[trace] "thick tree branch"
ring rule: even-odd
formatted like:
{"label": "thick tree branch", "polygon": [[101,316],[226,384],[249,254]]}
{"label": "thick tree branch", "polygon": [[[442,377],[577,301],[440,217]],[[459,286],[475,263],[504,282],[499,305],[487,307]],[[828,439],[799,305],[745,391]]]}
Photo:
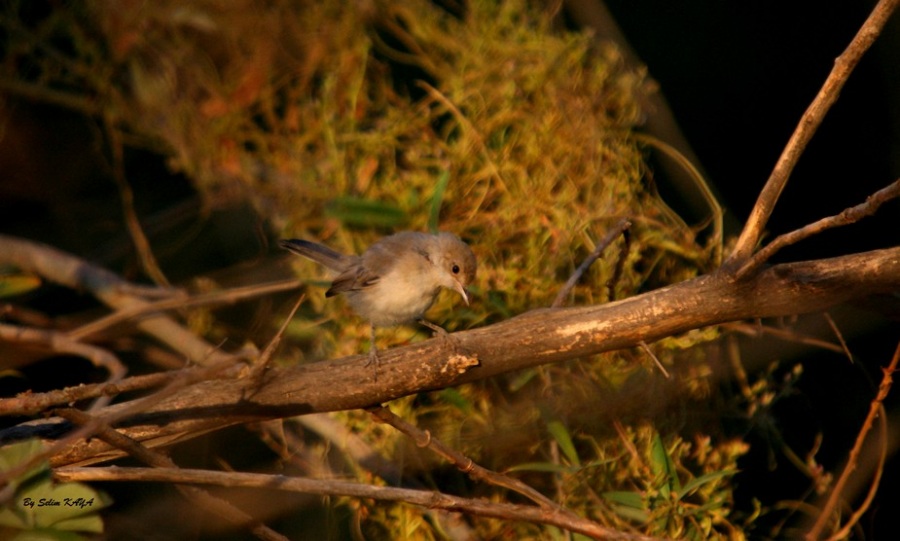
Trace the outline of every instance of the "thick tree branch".
{"label": "thick tree branch", "polygon": [[[382,352],[377,382],[364,354],[289,368],[271,368],[262,379],[249,378],[200,382],[177,392],[118,425],[129,436],[149,446],[165,445],[215,429],[244,422],[317,412],[367,407],[411,394],[453,386],[543,364],[569,360],[629,347],[706,326],[732,321],[816,312],[850,300],[900,289],[900,247],[829,259],[773,266],[745,280],[735,281],[722,271],[606,305],[559,309],[539,309],[494,325],[454,334],[461,351],[472,352],[468,357],[446,352],[441,340],[430,340]],[[96,440],[81,441],[53,458],[55,465],[101,462],[121,453]],[[52,436],[66,430],[65,422],[50,418],[0,432],[0,441],[32,435]],[[128,407],[128,403],[108,407],[97,414],[106,416]]]}

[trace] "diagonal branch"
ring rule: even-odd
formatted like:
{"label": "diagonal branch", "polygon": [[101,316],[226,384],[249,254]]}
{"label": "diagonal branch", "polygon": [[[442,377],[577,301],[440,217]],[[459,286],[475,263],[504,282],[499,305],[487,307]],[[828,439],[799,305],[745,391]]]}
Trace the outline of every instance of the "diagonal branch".
{"label": "diagonal branch", "polygon": [[[87,290],[103,303],[112,309],[142,311],[151,303],[130,294],[135,285],[106,269],[47,245],[0,234],[0,262],[13,265],[23,270],[33,272],[51,281],[76,290]],[[190,361],[200,364],[214,364],[228,357],[168,316],[157,314],[140,320],[137,324],[138,328],[185,355]]]}
{"label": "diagonal branch", "polygon": [[0,323],[0,340],[18,343],[45,347],[55,352],[72,354],[85,358],[96,366],[109,371],[109,379],[103,385],[108,385],[121,380],[125,375],[127,370],[117,356],[103,348],[89,344],[82,343],[72,339],[64,333],[32,327],[24,327]]}
{"label": "diagonal branch", "polygon": [[889,365],[883,369],[883,377],[876,396],[871,402],[868,414],[857,436],[856,442],[850,452],[848,461],[831,491],[817,519],[805,536],[808,541],[815,541],[820,537],[832,517],[832,513],[838,508],[840,499],[844,496],[843,492],[851,475],[857,468],[859,456],[865,443],[867,436],[876,420],[880,415],[883,421],[885,414],[883,403],[893,385],[893,376],[900,362],[900,343],[898,343]]}
{"label": "diagonal branch", "polygon": [[[125,451],[131,456],[151,466],[179,471],[178,467],[172,459],[166,455],[149,449],[132,439],[118,432],[105,423],[82,412],[71,408],[65,408],[57,413],[79,425],[91,425],[94,434],[104,441]],[[246,527],[261,539],[273,541],[286,541],[286,538],[258,521],[227,501],[214,496],[205,491],[196,487],[176,484],[176,488],[188,499],[196,503],[207,510],[238,526]]]}
{"label": "diagonal branch", "polygon": [[[608,246],[617,239],[619,235],[623,235],[632,225],[628,219],[621,219],[613,228],[609,230],[604,238],[600,241],[592,252],[579,266],[573,273],[559,292],[551,305],[552,308],[558,308],[562,306],[567,296],[589,268],[602,254]],[[623,254],[619,260],[624,260],[627,254]],[[614,296],[611,287],[610,298]],[[616,269],[618,274],[619,268],[618,264]]]}
{"label": "diagonal branch", "polygon": [[833,68],[819,92],[803,115],[797,127],[785,147],[764,187],[761,192],[732,253],[725,262],[725,267],[732,270],[744,264],[756,248],[777,201],[795,166],[809,142],[830,109],[837,100],[840,92],[856,65],[881,32],[900,0],[880,0],[847,48],[836,60]]}
{"label": "diagonal branch", "polygon": [[889,200],[900,197],[900,179],[868,197],[864,203],[846,209],[837,215],[824,218],[789,233],[779,236],[751,257],[734,275],[739,279],[753,273],[776,253],[783,248],[829,229],[854,223],[867,216],[874,214],[881,205]]}
{"label": "diagonal branch", "polygon": [[[724,273],[714,273],[623,300],[597,306],[536,310],[494,325],[454,334],[463,351],[472,352],[471,358],[448,352],[442,340],[431,340],[383,351],[377,382],[362,355],[286,368],[272,367],[261,380],[249,378],[200,382],[182,389],[130,418],[123,432],[148,446],[168,445],[209,431],[240,423],[317,412],[362,408],[419,392],[435,390],[548,363],[574,359],[625,348],[707,326],[733,321],[816,312],[850,300],[900,288],[900,247],[829,259],[772,266],[745,280],[735,281]],[[84,440],[68,446],[51,460],[56,465],[100,462],[122,454],[102,442]],[[50,435],[63,428],[59,419],[46,419],[0,431],[0,441],[36,435]],[[107,407],[99,414],[112,416],[128,406],[128,402]]]}
{"label": "diagonal branch", "polygon": [[[173,298],[166,298],[161,300],[134,305],[120,309],[110,314],[68,332],[68,336],[73,339],[83,339],[117,324],[133,319],[170,310],[198,306],[212,306],[235,303],[247,299],[295,289],[301,286],[302,282],[295,279],[290,279],[273,282],[233,288],[225,290],[189,296],[177,295]],[[157,288],[152,291],[160,292]]]}
{"label": "diagonal branch", "polygon": [[449,461],[460,470],[476,480],[481,480],[517,492],[530,499],[548,511],[570,514],[577,519],[573,513],[560,506],[533,488],[515,478],[488,469],[475,463],[472,459],[449,447],[439,440],[433,437],[429,431],[424,431],[399,417],[388,408],[383,406],[374,406],[366,410],[380,421],[389,424],[414,440],[419,447],[427,447],[440,456]]}
{"label": "diagonal branch", "polygon": [[54,470],[54,476],[61,481],[129,481],[202,484],[217,486],[255,488],[303,493],[375,499],[385,501],[400,501],[435,509],[441,509],[486,517],[517,520],[553,525],[597,539],[611,540],[651,540],[656,538],[616,531],[586,520],[572,521],[569,517],[534,506],[492,502],[486,500],[460,497],[433,491],[377,486],[337,480],[315,479],[277,475],[212,471],[206,470],[159,468],[113,468],[67,468]]}
{"label": "diagonal branch", "polygon": [[150,245],[149,241],[142,228],[135,208],[133,191],[125,175],[124,156],[124,146],[122,142],[121,135],[116,126],[111,114],[103,114],[103,120],[104,128],[107,136],[111,154],[111,172],[118,189],[126,226],[139,258],[143,270],[156,284],[167,287],[171,285],[159,265]]}

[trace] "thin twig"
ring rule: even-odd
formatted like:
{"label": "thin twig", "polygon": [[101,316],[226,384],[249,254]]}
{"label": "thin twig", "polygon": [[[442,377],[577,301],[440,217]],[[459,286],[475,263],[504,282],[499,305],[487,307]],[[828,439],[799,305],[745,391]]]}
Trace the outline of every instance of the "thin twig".
{"label": "thin twig", "polygon": [[[35,273],[53,282],[78,290],[88,291],[104,304],[114,309],[141,309],[149,304],[145,300],[124,293],[132,284],[109,270],[45,244],[0,234],[0,262],[12,264],[22,270]],[[202,364],[214,364],[222,360],[228,360],[228,356],[172,319],[164,315],[153,315],[138,322],[137,327],[186,357],[190,361]]]}
{"label": "thin twig", "polygon": [[770,326],[751,324],[740,322],[735,323],[725,323],[720,325],[722,328],[740,333],[752,337],[758,337],[762,335],[772,336],[780,339],[800,344],[812,346],[839,353],[843,353],[844,349],[839,345],[829,342],[788,329],[775,328]]}
{"label": "thin twig", "polygon": [[[33,345],[39,345],[47,348],[54,352],[74,354],[86,358],[96,366],[104,369],[110,374],[103,386],[117,383],[125,376],[127,369],[116,355],[102,348],[89,344],[80,343],[67,337],[64,333],[42,329],[21,327],[0,323],[0,338],[12,342]],[[107,405],[111,398],[107,396],[100,396],[91,407],[92,410]]]}
{"label": "thin twig", "polygon": [[624,268],[627,257],[630,251],[631,241],[630,229],[625,229],[622,233],[622,239],[623,241],[619,253],[613,275],[607,284],[608,292],[608,297],[610,302],[616,300],[616,293],[615,288],[624,273]]}
{"label": "thin twig", "polygon": [[884,28],[886,22],[897,6],[900,0],[880,0],[846,49],[836,60],[833,68],[819,92],[801,118],[797,127],[785,147],[765,185],[762,190],[732,253],[726,261],[724,267],[734,270],[744,265],[756,248],[777,201],[797,162],[828,112],[837,99],[841,90],[861,58]]}
{"label": "thin twig", "polygon": [[269,342],[266,347],[256,360],[253,366],[250,377],[258,379],[265,373],[277,347],[290,322],[305,299],[306,295],[302,293],[295,303],[279,329]]}
{"label": "thin twig", "polygon": [[157,285],[171,287],[170,283],[160,268],[147,238],[143,231],[134,206],[134,195],[126,177],[124,167],[123,146],[119,131],[110,115],[105,114],[103,120],[112,156],[111,171],[119,191],[125,222],[128,230],[138,254],[143,270]]}
{"label": "thin twig", "polygon": [[726,350],[726,357],[731,367],[742,396],[746,401],[751,409],[749,413],[751,415],[755,413],[756,405],[752,399],[753,395],[752,389],[749,383],[749,379],[742,363],[741,352],[737,338],[733,335],[727,335],[725,344]]}
{"label": "thin twig", "polygon": [[[111,396],[163,386],[175,382],[181,387],[186,382],[203,381],[218,378],[232,378],[238,375],[243,365],[239,360],[247,356],[235,355],[233,359],[219,365],[207,366],[196,366],[172,371],[129,377],[114,383],[85,384],[41,393],[26,392],[12,398],[0,398],[0,416],[28,416],[37,414],[51,407],[63,405],[103,396]],[[227,371],[222,367],[233,367]]]}
{"label": "thin twig", "polygon": [[873,425],[875,419],[883,409],[883,402],[892,387],[892,376],[895,371],[900,360],[900,344],[899,342],[893,356],[887,368],[883,369],[883,377],[876,396],[870,404],[870,410],[862,426],[849,456],[848,461],[830,494],[816,521],[805,536],[808,541],[814,541],[818,539],[829,522],[832,514],[838,505],[846,485],[852,472],[856,469],[859,456],[866,438]]}
{"label": "thin twig", "polygon": [[[235,355],[229,355],[226,361],[221,361],[214,365],[205,366],[194,371],[183,371],[174,375],[181,376],[173,378],[168,385],[159,391],[149,396],[135,400],[124,405],[113,414],[106,415],[97,421],[112,425],[118,421],[148,409],[184,388],[201,381],[205,381],[214,377],[219,373],[231,375],[238,375],[234,370],[240,370],[239,357]],[[38,464],[70,447],[74,441],[90,438],[96,426],[90,423],[70,432],[27,460],[5,471],[0,471],[0,486]],[[101,387],[108,388],[107,384]]]}
{"label": "thin twig", "polygon": [[683,169],[687,176],[693,183],[696,191],[700,193],[709,210],[708,224],[712,224],[712,233],[710,241],[713,246],[713,263],[716,267],[721,264],[723,250],[724,228],[724,214],[720,205],[707,181],[697,167],[678,149],[651,135],[638,133],[634,134],[635,139],[654,147],[670,158]]}
{"label": "thin twig", "polygon": [[[403,479],[402,468],[394,462],[386,458],[343,422],[339,422],[331,414],[312,414],[295,417],[289,420],[272,421],[248,426],[249,430],[255,430],[259,432],[261,440],[287,463],[293,463],[313,477],[324,478],[334,478],[340,474],[331,469],[329,461],[313,456],[305,440],[293,429],[292,424],[301,425],[303,429],[314,432],[331,444],[333,448],[343,454],[346,460],[378,476],[389,485],[398,485],[402,483],[405,488],[420,489],[427,488],[424,484],[413,478]],[[437,522],[443,531],[451,530],[463,534],[454,538],[471,539],[475,537],[471,526],[458,514],[439,509],[425,511],[429,519]]]}
{"label": "thin twig", "polygon": [[181,298],[185,297],[185,291],[177,287],[164,287],[153,284],[124,283],[117,286],[119,293],[141,298],[146,299],[168,299]]}
{"label": "thin twig", "polygon": [[651,469],[644,460],[631,438],[627,434],[624,427],[620,421],[617,420],[613,422],[613,426],[626,450],[631,456],[633,460],[637,463],[644,473],[649,475],[651,473]]}
{"label": "thin twig", "polygon": [[450,462],[460,470],[474,479],[483,481],[512,490],[527,497],[548,511],[571,513],[528,485],[516,479],[500,473],[489,470],[477,464],[470,458],[444,444],[432,436],[429,431],[424,431],[400,418],[388,408],[383,406],[376,406],[367,409],[376,419],[392,426],[414,440],[419,447],[428,448]]}
{"label": "thin twig", "polygon": [[[89,116],[99,115],[103,110],[96,100],[91,97],[73,94],[70,90],[66,91],[56,90],[41,84],[36,84],[15,80],[10,77],[2,77],[0,81],[0,89],[4,94],[22,97],[26,99],[67,109]],[[70,61],[67,65],[71,65]]]}
{"label": "thin twig", "polygon": [[670,375],[661,362],[649,346],[645,341],[640,341],[639,345],[644,352],[649,355],[666,379],[670,379]]}
{"label": "thin twig", "polygon": [[886,412],[882,403],[879,413],[880,441],[880,456],[872,480],[869,484],[869,490],[864,500],[845,522],[842,528],[833,534],[827,541],[836,541],[848,539],[850,530],[856,525],[866,512],[875,498],[884,472],[884,467],[888,452],[888,425]]}
{"label": "thin twig", "polygon": [[837,215],[826,217],[788,233],[779,236],[751,257],[735,274],[736,278],[740,279],[756,271],[777,252],[783,248],[829,229],[854,223],[867,216],[873,215],[883,203],[900,196],[900,178],[891,184],[868,197],[865,202],[846,209]]}
{"label": "thin twig", "polygon": [[849,361],[852,363],[854,362],[853,356],[845,340],[836,323],[829,313],[826,310],[823,315],[832,331],[833,331],[840,344],[843,351],[846,355]]}
{"label": "thin twig", "polygon": [[230,304],[254,297],[292,290],[304,285],[301,281],[290,279],[266,284],[262,284],[233,288],[215,292],[192,296],[167,299],[144,304],[125,307],[94,321],[72,330],[67,333],[70,338],[81,339],[99,332],[105,329],[136,317],[157,313],[178,308],[213,305]]}
{"label": "thin twig", "polygon": [[582,277],[587,270],[602,254],[605,249],[620,235],[624,233],[627,229],[631,227],[631,222],[627,219],[622,219],[616,225],[611,228],[591,253],[583,261],[575,271],[574,271],[560,291],[551,305],[552,308],[557,308],[562,306],[567,296]]}
{"label": "thin twig", "polygon": [[[172,459],[165,455],[152,450],[115,430],[105,423],[78,410],[67,408],[55,412],[60,416],[76,424],[84,426],[92,425],[94,435],[107,443],[124,451],[133,457],[151,466],[179,471],[178,467]],[[266,526],[229,502],[213,496],[206,491],[195,487],[175,486],[181,493],[191,500],[235,525],[249,528],[259,539],[287,541],[285,537]]]}
{"label": "thin twig", "polygon": [[404,502],[433,509],[440,509],[479,516],[552,525],[597,539],[614,540],[652,540],[657,538],[616,531],[583,519],[576,522],[557,513],[550,513],[536,506],[492,502],[484,499],[465,498],[433,491],[379,486],[328,479],[315,479],[251,473],[242,473],[189,469],[98,467],[87,468],[77,467],[55,469],[54,476],[61,481],[129,481],[202,484],[229,487],[254,488],[333,496],[345,496],[385,501]]}

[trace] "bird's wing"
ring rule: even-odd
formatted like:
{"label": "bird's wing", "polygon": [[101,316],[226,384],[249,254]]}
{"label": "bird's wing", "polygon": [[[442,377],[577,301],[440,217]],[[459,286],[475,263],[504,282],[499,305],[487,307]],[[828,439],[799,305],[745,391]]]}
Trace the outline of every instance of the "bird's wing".
{"label": "bird's wing", "polygon": [[381,279],[379,275],[368,270],[362,265],[355,265],[345,271],[336,277],[332,282],[331,286],[326,293],[326,297],[330,297],[344,292],[360,290],[371,286],[377,283]]}

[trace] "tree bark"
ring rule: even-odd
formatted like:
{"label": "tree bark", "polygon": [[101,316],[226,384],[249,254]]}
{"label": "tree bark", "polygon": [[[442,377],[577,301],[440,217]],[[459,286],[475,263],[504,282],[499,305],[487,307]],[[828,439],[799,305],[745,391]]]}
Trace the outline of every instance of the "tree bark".
{"label": "tree bark", "polygon": [[[793,315],[820,311],[845,302],[880,293],[893,293],[900,290],[900,247],[822,260],[776,265],[740,281],[721,271],[622,300],[597,306],[534,310],[494,325],[453,334],[456,352],[444,341],[436,339],[379,352],[378,370],[367,364],[368,356],[359,355],[287,368],[271,368],[259,376],[206,381],[184,388],[118,425],[125,434],[149,446],[165,445],[238,423],[318,412],[362,408],[416,393],[458,385],[548,363],[570,360],[613,350],[627,348],[702,327],[738,320]],[[80,441],[53,457],[53,466],[101,462],[122,454],[101,441]],[[32,422],[0,432],[0,441],[27,436],[57,434],[68,426],[60,418]],[[114,414],[130,403],[109,406],[98,414]]]}

